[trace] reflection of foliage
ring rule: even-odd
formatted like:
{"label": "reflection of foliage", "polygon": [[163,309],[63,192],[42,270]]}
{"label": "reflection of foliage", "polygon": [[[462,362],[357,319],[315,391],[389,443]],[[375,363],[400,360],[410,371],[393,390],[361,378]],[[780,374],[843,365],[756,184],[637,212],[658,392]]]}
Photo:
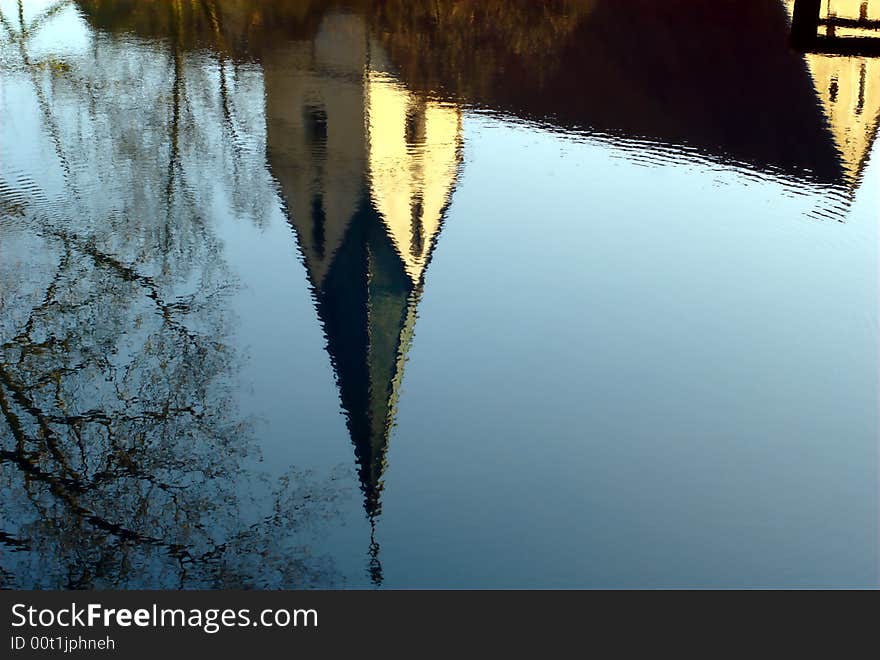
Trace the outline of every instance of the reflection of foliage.
{"label": "reflection of foliage", "polygon": [[[547,0],[540,2],[529,0],[438,0],[431,2],[410,2],[406,0],[375,0],[375,27],[392,59],[409,85],[423,91],[444,91],[468,98],[481,96],[501,71],[515,67],[516,71],[506,72],[526,83],[538,83],[562,64],[559,57],[561,46],[590,10],[595,0]],[[456,81],[456,89],[441,89],[451,81]],[[466,80],[462,80],[461,72],[467,72]]]}
{"label": "reflection of foliage", "polygon": [[[595,0],[391,0],[211,0],[190,4],[175,2],[139,2],[135,0],[77,0],[95,26],[113,32],[130,33],[145,37],[179,40],[184,49],[209,48],[237,60],[258,59],[263,52],[292,39],[312,38],[324,13],[331,9],[363,13],[409,84],[418,89],[437,91],[439,82],[457,80],[466,87],[449,91],[471,97],[480,95],[502,68],[516,67],[525,78],[537,82],[560,66],[559,49],[595,4]],[[458,80],[463,71],[469,72],[467,82]],[[444,54],[439,62],[436,53]]]}
{"label": "reflection of foliage", "polygon": [[166,2],[145,2],[141,0],[78,0],[77,4],[95,27],[114,33],[126,33],[153,39],[176,39],[184,51],[207,47],[234,59],[249,59],[259,53],[265,43],[274,39],[308,38],[312,36],[325,7],[339,3],[322,0],[200,0],[196,2],[183,2],[170,0]]}
{"label": "reflection of foliage", "polygon": [[[249,420],[236,416],[234,372],[236,364],[226,300],[236,285],[223,261],[221,246],[203,211],[221,193],[238,213],[259,222],[272,189],[256,184],[260,169],[247,162],[248,154],[261,151],[245,118],[248,96],[221,75],[225,65],[172,48],[166,61],[104,43],[87,57],[29,56],[29,37],[68,3],[60,3],[27,25],[20,10],[17,29],[5,15],[0,20],[20,59],[13,71],[24,71],[33,89],[46,137],[54,149],[61,181],[42,171],[19,187],[0,180],[0,221],[4,228],[0,276],[0,468],[0,586],[47,587],[133,587],[308,586],[334,579],[332,564],[310,556],[301,534],[334,511],[340,492],[335,479],[294,472],[274,487],[250,467],[258,458]],[[63,62],[64,77],[52,76],[52,61]],[[150,94],[166,103],[143,103]]]}

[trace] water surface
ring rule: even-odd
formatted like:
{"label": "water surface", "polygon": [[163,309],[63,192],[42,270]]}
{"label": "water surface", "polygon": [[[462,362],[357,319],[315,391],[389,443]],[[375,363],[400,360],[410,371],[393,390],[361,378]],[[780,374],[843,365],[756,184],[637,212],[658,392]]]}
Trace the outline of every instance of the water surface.
{"label": "water surface", "polygon": [[[880,576],[878,489],[878,120],[880,116],[880,59],[797,52],[789,43],[792,3],[767,0],[611,0],[384,2],[210,0],[202,3],[0,1],[0,586],[28,588],[571,587],[876,587]],[[862,6],[837,0],[839,16]]]}

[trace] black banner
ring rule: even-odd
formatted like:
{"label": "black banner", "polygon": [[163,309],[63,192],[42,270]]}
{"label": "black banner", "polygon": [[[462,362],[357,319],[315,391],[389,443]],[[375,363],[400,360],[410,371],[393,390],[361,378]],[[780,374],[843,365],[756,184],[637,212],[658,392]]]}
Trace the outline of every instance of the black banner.
{"label": "black banner", "polygon": [[709,638],[712,646],[751,648],[757,643],[764,649],[774,638],[784,646],[809,638],[814,643],[818,632],[831,633],[835,617],[826,604],[817,608],[814,595],[746,592],[724,595],[724,604],[708,593],[631,592],[359,591],[172,592],[168,591],[96,592],[56,592],[0,591],[5,650],[0,657],[16,658],[61,656],[138,658],[273,655],[309,652],[325,657],[335,651],[371,655],[399,650],[420,654],[430,651],[463,652],[477,644],[498,651],[531,652],[540,656],[563,654],[562,650],[588,650],[611,645],[616,653],[703,646]]}

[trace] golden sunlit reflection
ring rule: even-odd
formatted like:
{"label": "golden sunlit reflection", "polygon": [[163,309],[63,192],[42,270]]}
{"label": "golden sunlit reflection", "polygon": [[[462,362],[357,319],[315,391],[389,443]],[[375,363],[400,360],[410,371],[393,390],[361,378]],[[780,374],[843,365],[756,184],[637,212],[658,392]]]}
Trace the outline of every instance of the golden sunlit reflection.
{"label": "golden sunlit reflection", "polygon": [[[880,59],[820,53],[805,53],[805,59],[824,113],[831,129],[836,148],[839,152],[851,186],[856,185],[866,164],[880,121]],[[880,21],[880,2],[860,0],[823,0],[820,7],[823,16],[859,21]],[[871,31],[857,27],[841,29],[823,25],[819,30],[828,36],[854,36],[870,38]],[[785,0],[790,15],[794,8],[795,0]]]}

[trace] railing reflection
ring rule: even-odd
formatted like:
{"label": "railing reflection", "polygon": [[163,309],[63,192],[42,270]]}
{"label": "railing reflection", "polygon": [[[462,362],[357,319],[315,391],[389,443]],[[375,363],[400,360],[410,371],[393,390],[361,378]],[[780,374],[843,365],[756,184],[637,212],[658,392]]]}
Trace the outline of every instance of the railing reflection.
{"label": "railing reflection", "polygon": [[873,6],[870,0],[795,0],[792,12],[792,42],[795,47],[805,52],[809,52],[855,56],[880,56],[880,11],[875,0]]}

